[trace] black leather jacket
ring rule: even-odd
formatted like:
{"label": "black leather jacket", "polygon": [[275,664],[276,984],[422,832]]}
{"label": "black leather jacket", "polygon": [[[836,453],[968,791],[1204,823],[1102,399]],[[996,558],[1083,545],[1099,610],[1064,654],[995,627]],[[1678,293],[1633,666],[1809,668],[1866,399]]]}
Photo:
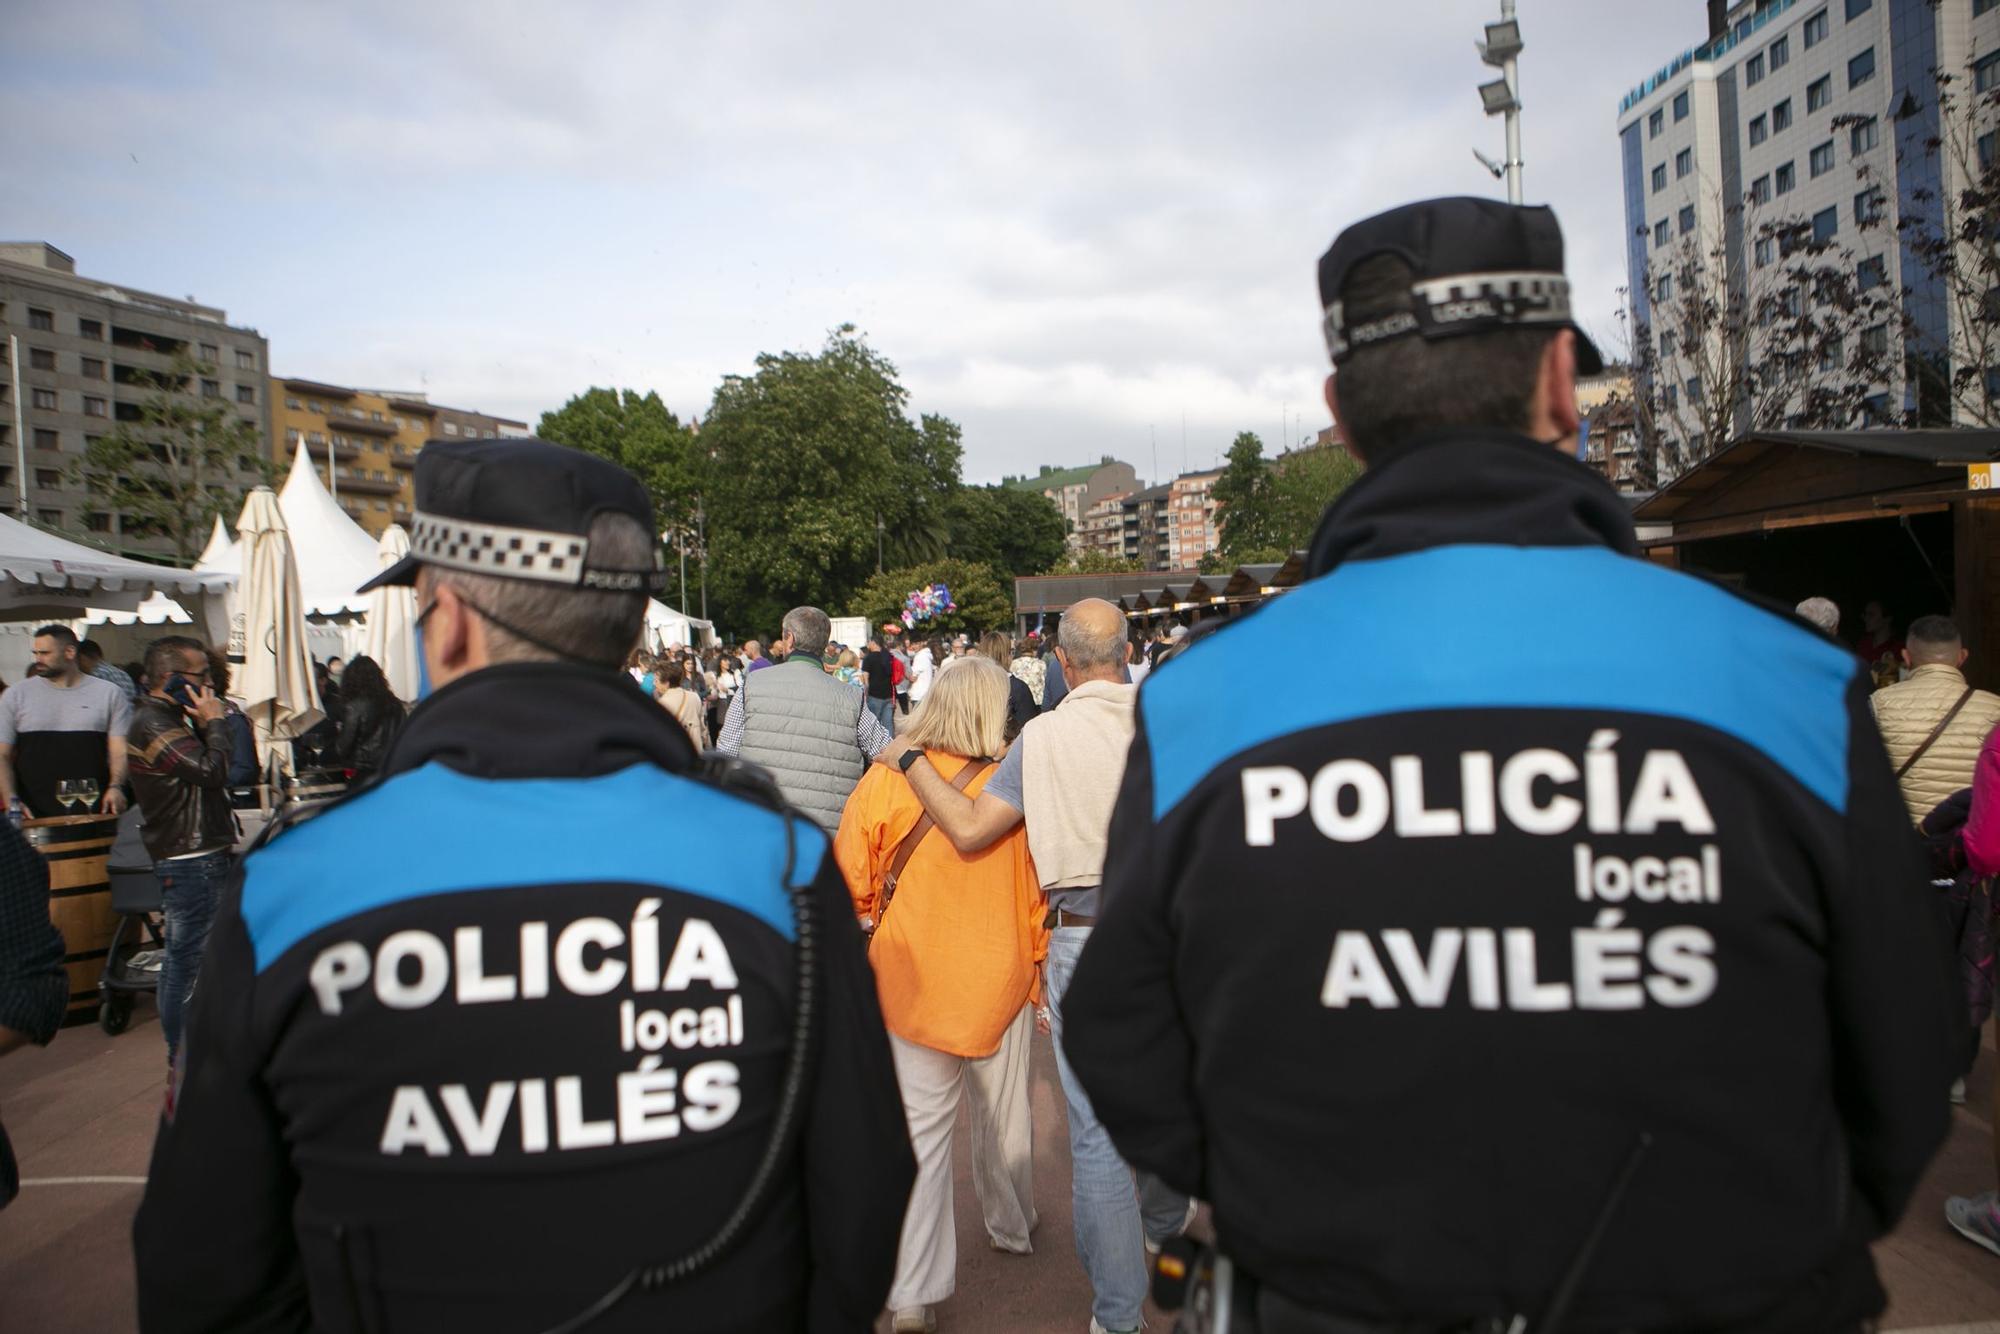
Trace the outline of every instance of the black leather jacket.
{"label": "black leather jacket", "polygon": [[339,722],[335,750],[339,765],[363,775],[371,774],[379,768],[391,742],[404,721],[405,715],[402,705],[392,697],[385,698],[369,695],[347,697]]}
{"label": "black leather jacket", "polygon": [[232,849],[237,831],[226,791],[233,745],[226,720],[219,719],[193,729],[181,707],[148,694],[137,700],[128,734],[129,776],[145,819],[143,835],[148,852],[157,860],[206,851]]}

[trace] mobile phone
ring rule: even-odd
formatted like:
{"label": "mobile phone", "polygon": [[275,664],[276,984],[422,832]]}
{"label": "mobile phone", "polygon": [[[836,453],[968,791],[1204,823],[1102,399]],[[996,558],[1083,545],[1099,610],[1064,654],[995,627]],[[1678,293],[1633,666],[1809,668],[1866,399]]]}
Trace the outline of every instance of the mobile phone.
{"label": "mobile phone", "polygon": [[166,694],[183,708],[191,710],[196,707],[196,701],[186,677],[179,673],[174,673],[166,681],[163,688]]}

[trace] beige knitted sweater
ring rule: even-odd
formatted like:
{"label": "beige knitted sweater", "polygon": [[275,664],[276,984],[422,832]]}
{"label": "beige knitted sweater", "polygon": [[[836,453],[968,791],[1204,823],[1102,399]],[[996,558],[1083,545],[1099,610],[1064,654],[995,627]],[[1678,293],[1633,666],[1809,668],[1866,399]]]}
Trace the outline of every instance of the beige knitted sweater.
{"label": "beige knitted sweater", "polygon": [[1091,887],[1101,884],[1109,824],[1135,730],[1136,685],[1093,680],[1070,691],[1055,709],[1028,722],[1016,744],[1022,744],[1024,822],[1039,880],[1045,890]]}

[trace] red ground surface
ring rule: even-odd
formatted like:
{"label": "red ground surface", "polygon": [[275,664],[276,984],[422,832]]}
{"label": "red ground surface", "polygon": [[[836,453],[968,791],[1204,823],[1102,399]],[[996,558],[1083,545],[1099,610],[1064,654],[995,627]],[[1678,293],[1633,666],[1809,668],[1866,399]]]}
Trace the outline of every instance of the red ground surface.
{"label": "red ground surface", "polygon": [[[131,1030],[114,1040],[94,1028],[69,1028],[49,1049],[22,1052],[0,1062],[0,1108],[27,1179],[144,1176],[164,1074],[164,1047],[149,1007],[142,1001]],[[31,1185],[0,1217],[0,1334],[116,1334],[136,1328],[128,1234],[140,1186],[113,1181]],[[1086,1330],[1090,1293],[1072,1247],[1064,1106],[1046,1039],[1038,1039],[1034,1077],[1037,1203],[1042,1220],[1032,1257],[1003,1256],[987,1248],[971,1187],[962,1120],[958,1152],[959,1284],[957,1295],[940,1308],[940,1330],[949,1334]],[[1966,1107],[1955,1111],[1953,1134],[1924,1181],[1901,1228],[1877,1249],[1892,1300],[1887,1329],[1958,1327],[1959,1334],[2000,1334],[2000,1259],[1957,1238],[1942,1222],[1943,1197],[1991,1185],[1991,1082],[1995,1065],[1990,1035]]]}

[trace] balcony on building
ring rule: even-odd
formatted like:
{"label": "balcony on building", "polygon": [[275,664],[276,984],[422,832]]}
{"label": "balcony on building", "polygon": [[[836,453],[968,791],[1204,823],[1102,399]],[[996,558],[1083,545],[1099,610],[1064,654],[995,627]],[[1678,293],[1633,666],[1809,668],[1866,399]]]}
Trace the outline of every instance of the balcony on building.
{"label": "balcony on building", "polygon": [[401,494],[405,484],[401,478],[378,479],[341,475],[336,479],[340,492],[378,496],[393,496]]}
{"label": "balcony on building", "polygon": [[398,427],[391,421],[378,421],[368,418],[341,415],[328,417],[329,428],[335,425],[342,431],[356,432],[384,437],[392,437],[398,433]]}
{"label": "balcony on building", "polygon": [[323,399],[351,399],[356,395],[353,389],[302,379],[284,379],[279,382],[291,393]]}

